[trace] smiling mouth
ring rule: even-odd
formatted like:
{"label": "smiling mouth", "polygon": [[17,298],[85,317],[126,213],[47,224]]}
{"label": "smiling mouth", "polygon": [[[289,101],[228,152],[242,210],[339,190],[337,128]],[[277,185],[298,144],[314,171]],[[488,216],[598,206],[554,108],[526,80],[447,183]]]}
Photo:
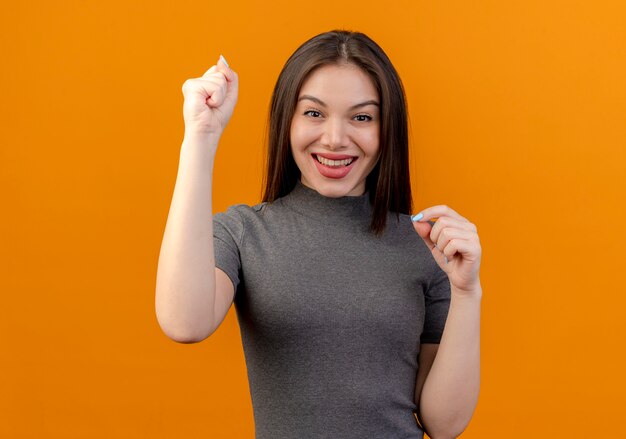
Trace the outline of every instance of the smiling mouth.
{"label": "smiling mouth", "polygon": [[353,162],[357,160],[357,157],[352,157],[344,159],[338,160],[331,160],[316,154],[311,155],[320,163],[326,166],[336,168],[346,167],[353,163]]}

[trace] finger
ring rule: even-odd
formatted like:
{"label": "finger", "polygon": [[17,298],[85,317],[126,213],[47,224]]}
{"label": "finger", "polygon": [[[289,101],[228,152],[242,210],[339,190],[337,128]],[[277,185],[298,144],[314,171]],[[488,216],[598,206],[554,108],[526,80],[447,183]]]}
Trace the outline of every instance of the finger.
{"label": "finger", "polygon": [[430,232],[430,237],[432,241],[439,244],[440,236],[445,232],[448,237],[456,230],[466,232],[465,236],[469,236],[474,233],[476,233],[476,227],[471,223],[467,221],[462,221],[449,217],[441,217],[435,223]]}
{"label": "finger", "polygon": [[219,60],[218,58],[217,66],[217,70],[224,74],[225,78],[226,76],[227,81],[232,82],[236,80],[236,76],[235,72],[231,69],[225,59],[221,54]]}
{"label": "finger", "polygon": [[183,86],[183,93],[187,96],[191,92],[203,95],[207,99],[214,95],[217,92],[219,96],[218,90],[222,90],[222,96],[225,92],[226,88],[226,81],[222,74],[218,72],[217,76],[213,76],[208,78],[199,78],[186,80]]}
{"label": "finger", "polygon": [[215,70],[209,74],[208,70],[201,78],[197,78],[198,80],[205,81],[207,80],[212,81],[220,81],[224,83],[224,85],[227,81],[226,77],[225,77],[224,73],[223,73],[219,71]]}
{"label": "finger", "polygon": [[214,90],[207,101],[207,104],[211,107],[219,107],[222,103],[224,100],[225,95],[225,91],[222,87],[218,87],[218,88]]}
{"label": "finger", "polygon": [[435,245],[435,247],[447,255],[446,250],[450,243],[454,240],[472,240],[472,232],[470,232],[465,230],[448,228],[443,230],[435,240],[431,236],[431,240]]}
{"label": "finger", "polygon": [[449,259],[451,259],[456,255],[461,255],[469,260],[477,259],[477,247],[474,241],[470,239],[462,239],[456,238],[451,240],[442,253]]}
{"label": "finger", "polygon": [[415,215],[411,218],[414,221],[421,221],[421,222],[430,220],[434,218],[449,217],[464,221],[468,220],[462,216],[455,211],[451,208],[446,205],[435,205],[422,210],[419,214]]}
{"label": "finger", "polygon": [[217,70],[217,66],[215,65],[214,65],[208,69],[203,75],[202,77],[204,78],[209,76]]}
{"label": "finger", "polygon": [[221,72],[215,72],[210,75],[195,79],[196,81],[209,87],[222,87],[226,88],[227,80]]}

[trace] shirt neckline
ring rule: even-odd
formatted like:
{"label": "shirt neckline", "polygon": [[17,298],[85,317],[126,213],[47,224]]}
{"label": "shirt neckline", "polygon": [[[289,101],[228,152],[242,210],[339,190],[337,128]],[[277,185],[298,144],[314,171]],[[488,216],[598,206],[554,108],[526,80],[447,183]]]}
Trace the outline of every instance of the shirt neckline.
{"label": "shirt neckline", "polygon": [[315,190],[306,186],[298,179],[296,184],[291,192],[282,198],[283,203],[290,208],[308,216],[331,222],[335,220],[343,220],[350,219],[359,222],[371,222],[371,217],[372,207],[369,198],[369,192],[367,191],[362,195],[356,196],[328,197],[321,194]]}

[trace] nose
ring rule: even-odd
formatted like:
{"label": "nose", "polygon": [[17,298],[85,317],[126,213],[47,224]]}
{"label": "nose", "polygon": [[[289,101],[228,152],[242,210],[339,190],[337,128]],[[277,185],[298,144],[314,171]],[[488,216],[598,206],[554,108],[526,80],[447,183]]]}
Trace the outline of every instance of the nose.
{"label": "nose", "polygon": [[322,144],[330,149],[338,149],[346,147],[349,145],[348,129],[345,125],[345,123],[337,118],[329,119],[325,125],[321,140]]}

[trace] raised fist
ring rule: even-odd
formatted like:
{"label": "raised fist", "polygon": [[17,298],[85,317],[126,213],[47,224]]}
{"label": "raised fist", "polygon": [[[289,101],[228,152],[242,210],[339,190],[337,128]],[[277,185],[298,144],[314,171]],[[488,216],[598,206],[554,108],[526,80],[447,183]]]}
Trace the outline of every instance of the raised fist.
{"label": "raised fist", "polygon": [[186,134],[207,134],[220,136],[225,128],[233,113],[238,94],[238,76],[228,65],[221,55],[217,64],[212,66],[202,77],[186,80],[182,87],[184,98],[183,112]]}

